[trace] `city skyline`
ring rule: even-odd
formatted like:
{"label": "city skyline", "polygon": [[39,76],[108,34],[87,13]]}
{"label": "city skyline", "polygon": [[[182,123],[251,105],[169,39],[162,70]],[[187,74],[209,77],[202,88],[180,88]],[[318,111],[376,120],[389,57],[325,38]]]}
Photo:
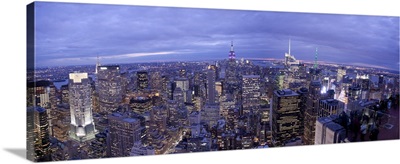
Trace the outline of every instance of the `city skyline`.
{"label": "city skyline", "polygon": [[[183,60],[226,59],[231,40],[235,43],[236,58],[269,59],[281,59],[288,50],[288,40],[291,39],[291,54],[300,60],[310,61],[314,59],[315,50],[318,46],[318,59],[322,61],[395,70],[399,68],[398,44],[399,22],[399,18],[383,16],[358,16],[327,14],[315,14],[235,10],[197,9],[183,8],[151,7],[62,3],[50,3],[38,2],[36,8],[36,50],[36,66],[51,66],[95,64],[98,56],[102,59],[102,63],[132,63],[158,61],[168,61],[179,58]],[[380,60],[373,59],[380,55]]]}

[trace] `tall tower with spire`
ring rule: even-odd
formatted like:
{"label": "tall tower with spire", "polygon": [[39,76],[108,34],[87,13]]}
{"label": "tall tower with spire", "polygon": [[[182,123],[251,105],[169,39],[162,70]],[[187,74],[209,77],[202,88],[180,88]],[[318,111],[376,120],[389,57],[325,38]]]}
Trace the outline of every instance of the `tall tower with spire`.
{"label": "tall tower with spire", "polygon": [[231,47],[229,53],[229,58],[230,60],[235,59],[236,56],[235,55],[233,44],[233,41],[231,41]]}
{"label": "tall tower with spire", "polygon": [[315,55],[314,66],[313,65],[314,69],[317,69],[318,67],[317,59],[318,55],[318,48],[317,46]]}
{"label": "tall tower with spire", "polygon": [[98,54],[97,57],[96,67],[95,70],[96,68],[95,72],[97,75],[98,71],[98,67],[101,66]]}

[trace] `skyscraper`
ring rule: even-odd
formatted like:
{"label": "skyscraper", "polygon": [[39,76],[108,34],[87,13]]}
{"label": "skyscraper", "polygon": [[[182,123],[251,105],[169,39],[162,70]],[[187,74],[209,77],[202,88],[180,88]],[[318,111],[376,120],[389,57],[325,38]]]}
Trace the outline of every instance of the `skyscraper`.
{"label": "skyscraper", "polygon": [[259,111],[260,107],[260,76],[258,75],[243,75],[242,82],[243,83],[242,90],[242,97],[243,103],[242,101],[243,109],[243,113],[256,113]]}
{"label": "skyscraper", "polygon": [[331,115],[337,114],[337,115],[341,113],[344,109],[344,103],[335,99],[328,99],[324,100],[320,100],[319,104],[318,117],[327,117]]}
{"label": "skyscraper", "polygon": [[120,68],[118,65],[112,66],[100,66],[98,72],[98,85],[99,101],[100,113],[104,114],[105,115],[111,113],[117,109],[119,105],[122,101],[122,91],[120,75]]}
{"label": "skyscraper", "polygon": [[314,81],[310,83],[307,101],[307,108],[305,112],[304,123],[304,131],[303,140],[304,144],[309,145],[310,145],[314,144],[315,134],[315,126],[316,120],[318,116],[319,105],[319,101],[321,97],[321,83],[318,81]]}
{"label": "skyscraper", "polygon": [[207,96],[206,103],[213,104],[215,103],[216,99],[216,95],[215,78],[215,70],[211,69],[207,69]]}
{"label": "skyscraper", "polygon": [[275,90],[274,92],[272,106],[272,142],[274,146],[283,146],[288,143],[296,139],[300,138],[300,128],[301,124],[300,119],[300,110],[299,106],[300,98],[299,94],[289,89],[282,90]]}
{"label": "skyscraper", "polygon": [[45,109],[41,107],[33,106],[35,107],[28,107],[27,110],[27,158],[31,160],[39,162],[42,161],[49,161],[51,160],[50,149],[50,145],[48,115],[46,109]]}
{"label": "skyscraper", "polygon": [[337,76],[337,82],[341,83],[343,79],[343,76],[346,75],[346,71],[345,67],[340,67],[339,69],[338,67]]}
{"label": "skyscraper", "polygon": [[87,73],[69,73],[69,99],[71,118],[70,134],[69,135],[71,139],[81,142],[84,142],[95,138],[96,131],[95,128],[92,111],[91,88]]}
{"label": "skyscraper", "polygon": [[330,115],[330,116],[318,118],[316,123],[315,138],[315,144],[327,144],[340,143],[345,142],[346,136],[346,131],[338,122],[337,124],[338,115]]}
{"label": "skyscraper", "polygon": [[228,64],[226,70],[225,80],[228,85],[228,87],[232,87],[232,85],[236,84],[237,80],[236,63],[236,57],[234,49],[233,43],[232,41],[228,57],[229,57],[228,62]]}
{"label": "skyscraper", "polygon": [[149,84],[149,80],[148,73],[147,71],[138,71],[137,74],[137,81],[138,87],[136,87],[140,90],[147,89]]}
{"label": "skyscraper", "polygon": [[111,157],[117,157],[130,156],[130,153],[134,143],[141,140],[141,132],[142,128],[140,124],[140,120],[136,118],[132,118],[121,114],[119,113],[113,113],[109,115],[108,114],[108,118],[110,127],[110,142],[108,143],[111,151]]}

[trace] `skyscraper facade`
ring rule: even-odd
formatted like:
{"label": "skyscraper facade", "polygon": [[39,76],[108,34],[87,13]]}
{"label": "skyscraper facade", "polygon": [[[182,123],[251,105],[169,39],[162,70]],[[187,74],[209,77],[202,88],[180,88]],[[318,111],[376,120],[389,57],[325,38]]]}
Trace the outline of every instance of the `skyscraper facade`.
{"label": "skyscraper facade", "polygon": [[299,106],[300,98],[299,94],[289,89],[282,90],[275,90],[274,92],[272,106],[272,142],[274,146],[283,146],[288,143],[295,139],[300,138],[300,128],[301,124],[300,119],[300,110]]}
{"label": "skyscraper facade", "polygon": [[142,130],[139,119],[126,116],[119,113],[113,113],[109,115],[108,114],[108,118],[110,127],[110,142],[108,143],[111,151],[110,152],[111,157],[117,157],[130,156],[130,153],[134,143],[141,140],[141,130]]}
{"label": "skyscraper facade", "polygon": [[337,115],[341,113],[344,109],[344,103],[335,99],[327,99],[323,100],[320,100],[319,104],[318,117],[327,117],[331,115],[337,114]]}
{"label": "skyscraper facade", "polygon": [[242,97],[243,113],[256,113],[259,111],[260,107],[260,76],[258,75],[243,75],[242,82]]}
{"label": "skyscraper facade", "polygon": [[99,103],[100,113],[104,114],[105,115],[111,113],[117,109],[119,105],[122,101],[122,91],[120,75],[120,68],[118,65],[106,66],[104,65],[99,67],[97,81],[98,79],[98,85]]}
{"label": "skyscraper facade", "polygon": [[71,122],[69,136],[72,139],[80,142],[84,142],[95,138],[96,131],[95,128],[92,111],[91,88],[87,73],[69,73],[69,99],[71,118]]}
{"label": "skyscraper facade", "polygon": [[149,85],[149,76],[147,71],[138,71],[137,74],[137,83],[138,87],[136,87],[140,90],[147,89]]}
{"label": "skyscraper facade", "polygon": [[216,99],[216,93],[215,78],[216,74],[215,76],[215,71],[211,69],[207,69],[207,96],[206,103],[213,104],[215,103]]}
{"label": "skyscraper facade", "polygon": [[303,140],[304,144],[309,145],[310,145],[314,144],[315,134],[315,126],[316,120],[318,116],[319,105],[319,101],[321,97],[321,83],[318,81],[312,81],[309,87],[308,97],[307,102],[307,108],[305,112],[304,123],[304,131]]}

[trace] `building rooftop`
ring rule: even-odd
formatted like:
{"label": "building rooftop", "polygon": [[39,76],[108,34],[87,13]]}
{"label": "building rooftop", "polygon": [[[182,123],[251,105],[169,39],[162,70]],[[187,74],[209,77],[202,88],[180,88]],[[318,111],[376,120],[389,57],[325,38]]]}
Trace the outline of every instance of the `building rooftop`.
{"label": "building rooftop", "polygon": [[281,90],[276,90],[274,91],[275,95],[279,96],[277,97],[293,96],[298,96],[299,94],[289,89],[285,89]]}
{"label": "building rooftop", "polygon": [[132,123],[137,121],[137,119],[133,118],[126,118],[122,120],[126,122]]}

